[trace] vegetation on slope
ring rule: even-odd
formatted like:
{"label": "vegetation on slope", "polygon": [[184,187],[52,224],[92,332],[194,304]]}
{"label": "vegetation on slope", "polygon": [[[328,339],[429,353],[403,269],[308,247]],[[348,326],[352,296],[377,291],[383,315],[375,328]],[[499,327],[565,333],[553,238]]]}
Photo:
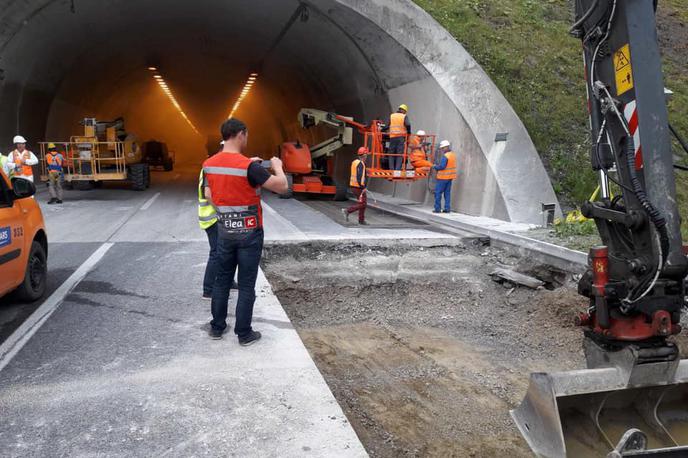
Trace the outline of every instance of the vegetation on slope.
{"label": "vegetation on slope", "polygon": [[[524,122],[550,174],[556,192],[565,206],[575,206],[589,198],[596,186],[596,177],[589,167],[589,136],[580,42],[567,34],[574,14],[569,0],[415,0],[463,44],[499,87]],[[688,138],[688,0],[660,0],[658,13],[659,35],[665,64],[665,84],[676,93],[669,106],[671,123]],[[679,172],[678,186],[683,216],[688,220],[688,172]],[[677,145],[676,153],[681,155]]]}

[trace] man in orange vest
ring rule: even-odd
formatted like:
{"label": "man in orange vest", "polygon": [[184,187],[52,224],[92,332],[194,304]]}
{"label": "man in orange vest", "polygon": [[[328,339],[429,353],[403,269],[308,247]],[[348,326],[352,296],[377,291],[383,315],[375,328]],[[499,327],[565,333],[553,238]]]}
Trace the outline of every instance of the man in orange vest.
{"label": "man in orange vest", "polygon": [[411,130],[411,126],[408,117],[408,106],[402,103],[396,113],[391,114],[388,129],[390,140],[388,153],[390,158],[391,166],[392,170],[402,170],[404,161],[404,154],[407,136]]}
{"label": "man in orange vest", "polygon": [[419,130],[416,134],[410,137],[409,144],[409,154],[411,163],[417,173],[425,172],[429,172],[433,164],[427,159],[425,139],[426,135],[425,131]]}
{"label": "man in orange vest", "polygon": [[443,213],[451,213],[451,194],[452,182],[457,176],[457,166],[456,155],[451,149],[450,141],[444,140],[439,145],[440,162],[432,167],[437,171],[435,190],[435,196],[434,213],[440,213],[442,201],[442,196],[444,196],[444,208]]}
{"label": "man in orange vest", "polygon": [[261,187],[282,194],[288,192],[288,184],[280,158],[271,158],[271,167],[276,175],[271,175],[260,162],[244,156],[247,146],[248,130],[245,124],[238,119],[232,118],[223,123],[221,130],[224,143],[222,151],[207,159],[203,165],[205,195],[217,211],[217,272],[212,290],[211,309],[213,318],[210,324],[209,336],[213,339],[221,339],[225,331],[230,287],[237,269],[239,289],[234,330],[241,346],[252,345],[261,338],[261,334],[253,330],[251,326],[255,294],[255,286],[263,245],[263,216],[260,192]]}
{"label": "man in orange vest", "polygon": [[47,204],[62,204],[63,202],[62,176],[63,172],[64,156],[58,152],[55,143],[48,143],[48,152],[46,156],[46,162],[48,174],[48,184],[51,197]]}
{"label": "man in orange vest", "polygon": [[369,152],[366,147],[360,147],[358,151],[358,158],[353,161],[351,165],[350,187],[358,202],[346,209],[341,209],[348,223],[350,214],[358,211],[358,218],[360,226],[369,224],[365,220],[365,211],[367,207],[367,174],[365,162]]}
{"label": "man in orange vest", "polygon": [[14,150],[8,154],[8,160],[16,165],[15,166],[13,177],[19,177],[33,181],[33,170],[32,166],[38,164],[38,160],[34,153],[26,149],[26,139],[20,135],[14,137],[13,142],[15,145],[15,150]]}

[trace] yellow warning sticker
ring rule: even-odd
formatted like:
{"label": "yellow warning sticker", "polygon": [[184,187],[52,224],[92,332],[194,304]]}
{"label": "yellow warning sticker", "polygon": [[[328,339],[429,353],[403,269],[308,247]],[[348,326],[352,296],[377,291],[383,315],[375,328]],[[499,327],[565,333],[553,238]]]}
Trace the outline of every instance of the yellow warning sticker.
{"label": "yellow warning sticker", "polygon": [[615,68],[617,96],[621,95],[634,88],[634,86],[629,43],[626,44],[615,52],[613,58],[614,68]]}

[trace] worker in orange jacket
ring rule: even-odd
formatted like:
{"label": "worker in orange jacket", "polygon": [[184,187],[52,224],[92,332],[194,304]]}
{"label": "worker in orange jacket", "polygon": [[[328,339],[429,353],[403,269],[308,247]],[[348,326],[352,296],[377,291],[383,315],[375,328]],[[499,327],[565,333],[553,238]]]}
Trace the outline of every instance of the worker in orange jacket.
{"label": "worker in orange jacket", "polygon": [[440,213],[442,201],[442,197],[444,197],[444,206],[443,213],[451,213],[451,190],[453,180],[457,178],[457,161],[455,153],[451,149],[451,145],[449,141],[443,140],[439,146],[440,159],[438,164],[432,166],[437,172],[435,190],[435,196],[434,213]]}
{"label": "worker in orange jacket", "polygon": [[19,135],[14,137],[13,142],[15,145],[15,150],[14,150],[8,154],[8,160],[15,165],[13,177],[18,177],[26,179],[30,181],[34,181],[33,170],[32,166],[38,164],[38,160],[34,153],[27,149],[26,146],[27,141],[23,136]]}
{"label": "worker in orange jacket", "polygon": [[406,140],[411,129],[408,113],[409,107],[405,104],[401,104],[396,113],[390,114],[390,122],[388,127],[388,131],[390,139],[388,155],[390,154],[391,169],[401,171],[404,164],[404,154],[406,147]]}
{"label": "worker in orange jacket", "polygon": [[48,181],[49,191],[51,198],[48,202],[48,204],[63,204],[63,199],[62,177],[63,173],[64,157],[57,149],[56,145],[53,143],[48,143],[48,152],[45,157],[48,174]]}
{"label": "worker in orange jacket", "polygon": [[424,142],[426,134],[424,130],[419,130],[416,134],[410,137],[409,141],[410,161],[412,165],[417,173],[427,173],[433,165],[430,161],[427,160],[426,146]]}
{"label": "worker in orange jacket", "polygon": [[367,207],[367,174],[365,162],[369,153],[367,147],[360,147],[358,151],[358,157],[352,162],[351,166],[350,187],[357,200],[355,204],[346,209],[341,209],[348,223],[350,213],[358,212],[359,225],[365,225],[369,224],[365,220],[365,211]]}

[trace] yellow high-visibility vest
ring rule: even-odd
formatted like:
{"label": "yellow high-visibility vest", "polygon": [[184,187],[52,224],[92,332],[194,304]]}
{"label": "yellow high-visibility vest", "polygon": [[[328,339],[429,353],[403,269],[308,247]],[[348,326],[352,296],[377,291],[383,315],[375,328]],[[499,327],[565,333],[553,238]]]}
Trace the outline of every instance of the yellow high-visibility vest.
{"label": "yellow high-visibility vest", "polygon": [[198,197],[198,215],[200,228],[204,230],[213,226],[217,221],[217,214],[216,210],[210,201],[204,196],[203,175],[203,171],[199,174]]}

